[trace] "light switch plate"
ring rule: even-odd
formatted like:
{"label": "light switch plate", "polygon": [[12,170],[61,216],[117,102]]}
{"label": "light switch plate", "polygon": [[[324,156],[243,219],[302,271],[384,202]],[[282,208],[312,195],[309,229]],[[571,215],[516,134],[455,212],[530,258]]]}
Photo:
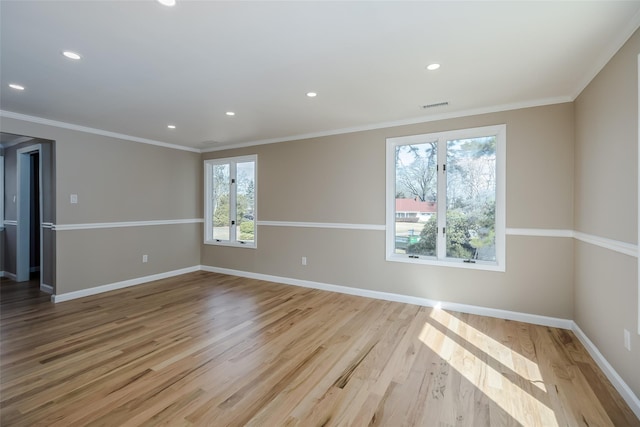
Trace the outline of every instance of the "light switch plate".
{"label": "light switch plate", "polygon": [[626,329],[624,329],[624,334],[623,332],[624,338],[624,347],[629,351],[631,351],[631,345],[630,332]]}

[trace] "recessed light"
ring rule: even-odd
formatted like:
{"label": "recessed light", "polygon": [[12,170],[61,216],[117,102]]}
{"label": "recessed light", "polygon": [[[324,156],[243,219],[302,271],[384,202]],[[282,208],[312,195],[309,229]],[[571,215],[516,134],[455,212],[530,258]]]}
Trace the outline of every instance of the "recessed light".
{"label": "recessed light", "polygon": [[10,88],[21,91],[25,90],[25,87],[21,85],[12,83],[8,85]]}
{"label": "recessed light", "polygon": [[170,129],[176,129],[176,126],[174,125],[168,125],[167,127]]}
{"label": "recessed light", "polygon": [[311,97],[312,98],[317,96],[317,93],[315,92],[309,92],[306,95],[307,97]]}
{"label": "recessed light", "polygon": [[228,110],[225,114],[228,116],[235,116],[235,112],[229,111]]}
{"label": "recessed light", "polygon": [[431,71],[438,70],[436,69],[440,68],[440,64],[436,63],[431,63],[433,64],[429,64],[426,68],[428,69],[427,70]]}
{"label": "recessed light", "polygon": [[66,57],[73,60],[80,60],[81,58],[81,56],[77,53],[70,51],[63,51],[62,54]]}
{"label": "recessed light", "polygon": [[165,6],[169,6],[170,7],[175,6],[176,2],[176,0],[157,0],[159,3]]}

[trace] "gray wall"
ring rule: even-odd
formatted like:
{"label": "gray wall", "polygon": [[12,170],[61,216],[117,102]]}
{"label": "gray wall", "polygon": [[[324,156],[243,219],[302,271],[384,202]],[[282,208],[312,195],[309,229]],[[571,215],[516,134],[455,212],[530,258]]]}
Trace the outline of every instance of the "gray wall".
{"label": "gray wall", "polygon": [[0,271],[3,272],[5,271],[4,267],[5,249],[5,233],[4,226],[0,226]]}
{"label": "gray wall", "polygon": [[[1,118],[2,131],[55,140],[55,222],[58,226],[84,224],[94,225],[125,222],[192,219],[202,217],[202,191],[200,154],[138,143],[13,119]],[[58,230],[46,244],[55,247],[55,293],[59,295],[75,291],[199,265],[201,223],[140,226],[121,228],[94,228],[75,230]],[[70,194],[78,194],[78,204],[70,204]],[[142,254],[148,255],[148,263],[142,263]],[[7,260],[13,251],[7,248]]]}
{"label": "gray wall", "polygon": [[[630,244],[637,244],[638,224],[638,57],[640,53],[640,33],[636,32],[576,100],[575,199],[575,229],[580,232]],[[575,245],[575,260],[574,319],[578,325],[594,343],[636,394],[640,397],[640,337],[638,333],[638,258],[577,241]],[[623,346],[623,328],[631,332],[631,351],[627,351]]]}
{"label": "gray wall", "polygon": [[[5,236],[4,225],[2,222],[0,225],[0,272],[5,272]],[[0,147],[0,156],[4,156],[4,148]],[[4,176],[3,174],[1,183],[4,187]],[[0,218],[5,218],[3,214]]]}
{"label": "gray wall", "polygon": [[[385,225],[385,147],[387,137],[425,133],[506,123],[507,127],[507,227],[571,230],[573,225],[573,103],[568,103],[433,122],[203,154],[203,159],[258,153],[258,218],[262,221],[286,221]],[[507,236],[507,258],[506,273],[390,262],[385,260],[385,231],[328,229],[258,226],[258,249],[249,249],[202,245],[202,264],[211,266],[433,299],[570,319],[573,313],[573,241],[568,238]],[[305,268],[300,262],[302,256],[307,256],[308,264]]]}

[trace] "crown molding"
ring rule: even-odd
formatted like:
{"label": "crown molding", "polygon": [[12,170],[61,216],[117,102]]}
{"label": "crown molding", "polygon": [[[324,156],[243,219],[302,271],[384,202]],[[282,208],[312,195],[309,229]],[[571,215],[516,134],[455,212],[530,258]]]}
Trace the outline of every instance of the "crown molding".
{"label": "crown molding", "polygon": [[330,130],[312,133],[302,134],[279,138],[275,138],[226,144],[200,150],[202,153],[211,152],[269,144],[315,138],[388,128],[431,122],[449,119],[473,116],[478,115],[550,105],[573,102],[574,98],[567,96],[558,97],[515,103],[472,109],[458,111],[427,116],[423,116],[393,121],[383,122],[353,127]]}
{"label": "crown molding", "polygon": [[315,138],[396,127],[485,114],[572,102],[574,98],[567,96],[558,97],[472,109],[453,112],[371,124],[353,127],[330,130],[312,133],[294,135],[285,137],[225,144],[214,147],[201,149],[162,142],[104,130],[12,112],[0,109],[0,117],[8,118],[61,128],[141,143],[184,151],[199,153],[213,152],[255,146]]}
{"label": "crown molding", "polygon": [[13,112],[4,110],[0,110],[0,117],[14,119],[38,124],[50,126],[108,137],[167,148],[190,152],[201,153],[200,149],[174,144],[118,133],[69,123],[33,116]]}

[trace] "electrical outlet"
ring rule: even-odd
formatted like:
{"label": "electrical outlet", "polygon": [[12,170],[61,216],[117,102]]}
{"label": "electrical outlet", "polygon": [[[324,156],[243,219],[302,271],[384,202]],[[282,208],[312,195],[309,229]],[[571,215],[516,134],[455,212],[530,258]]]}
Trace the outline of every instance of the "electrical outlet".
{"label": "electrical outlet", "polygon": [[629,351],[631,351],[631,345],[630,332],[626,329],[624,329],[624,347]]}
{"label": "electrical outlet", "polygon": [[142,256],[142,261],[143,263],[147,263],[148,261],[148,254],[147,256],[146,254]]}
{"label": "electrical outlet", "polygon": [[70,203],[73,204],[77,204],[78,202],[78,195],[76,194],[70,194]]}
{"label": "electrical outlet", "polygon": [[303,256],[301,260],[301,264],[304,266],[308,265],[307,264],[307,257],[305,257]]}

